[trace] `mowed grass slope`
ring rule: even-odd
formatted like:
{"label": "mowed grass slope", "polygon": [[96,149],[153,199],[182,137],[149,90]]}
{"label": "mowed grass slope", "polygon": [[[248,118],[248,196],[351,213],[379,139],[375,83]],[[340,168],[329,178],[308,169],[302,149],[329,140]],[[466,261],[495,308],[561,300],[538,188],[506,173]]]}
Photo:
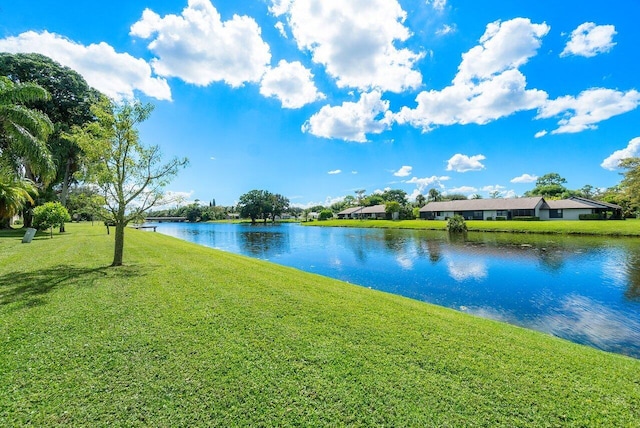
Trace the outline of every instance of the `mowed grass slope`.
{"label": "mowed grass slope", "polygon": [[[629,236],[640,236],[640,219],[628,219],[623,221],[612,220],[606,221],[589,221],[569,220],[547,221],[495,221],[473,220],[465,221],[470,231],[533,233],[584,235]],[[399,221],[385,220],[368,220],[335,219],[326,221],[315,221],[300,224],[315,226],[338,227],[376,228],[401,229],[446,230],[447,221],[431,220],[403,220]]]}
{"label": "mowed grass slope", "polygon": [[534,332],[260,261],[205,248],[151,232],[127,230],[124,268],[109,268],[114,236],[106,236],[104,226],[67,225],[68,233],[21,244],[18,236],[0,238],[0,426],[30,425],[223,426],[635,426],[640,424],[640,360],[594,350]]}

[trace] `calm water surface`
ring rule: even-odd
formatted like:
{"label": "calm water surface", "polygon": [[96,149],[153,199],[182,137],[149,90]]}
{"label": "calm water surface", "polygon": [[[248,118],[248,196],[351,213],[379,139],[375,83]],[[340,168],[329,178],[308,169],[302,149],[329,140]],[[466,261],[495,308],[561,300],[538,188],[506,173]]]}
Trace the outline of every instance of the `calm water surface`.
{"label": "calm water surface", "polygon": [[158,225],[159,232],[206,246],[262,259],[380,290],[549,333],[579,343],[640,358],[640,239],[589,238],[487,233],[469,233],[466,237],[450,238],[447,232],[307,227],[294,224],[267,225],[162,223]]}

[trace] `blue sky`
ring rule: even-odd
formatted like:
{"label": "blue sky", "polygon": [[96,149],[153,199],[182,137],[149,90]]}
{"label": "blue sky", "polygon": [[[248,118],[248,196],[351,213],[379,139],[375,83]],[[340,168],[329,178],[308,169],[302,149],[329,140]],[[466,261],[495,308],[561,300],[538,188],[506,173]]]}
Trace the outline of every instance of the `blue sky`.
{"label": "blue sky", "polygon": [[535,178],[554,171],[566,178],[568,188],[615,186],[620,180],[619,159],[640,155],[640,57],[637,50],[640,43],[640,2],[623,0],[543,2],[539,1],[465,0],[177,0],[92,2],[73,0],[60,3],[54,1],[4,2],[0,6],[0,52],[40,52],[80,72],[91,85],[115,99],[137,98],[157,106],[151,118],[141,126],[142,141],[159,145],[166,156],[187,156],[191,164],[167,188],[189,200],[215,201],[220,205],[233,205],[241,194],[256,188],[282,194],[299,206],[332,203],[360,188],[370,193],[387,188],[401,188],[413,197],[434,187],[446,193],[480,194],[485,197],[497,189],[504,197],[520,195],[534,186]]}

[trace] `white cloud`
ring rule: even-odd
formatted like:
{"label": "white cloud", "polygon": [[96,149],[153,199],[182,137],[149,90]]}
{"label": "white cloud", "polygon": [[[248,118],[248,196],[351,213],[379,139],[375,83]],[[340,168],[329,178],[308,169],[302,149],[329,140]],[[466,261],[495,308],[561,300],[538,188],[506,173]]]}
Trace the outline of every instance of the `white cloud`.
{"label": "white cloud", "polygon": [[461,186],[459,187],[447,189],[446,194],[452,194],[456,193],[469,194],[475,193],[479,190],[475,187],[469,186]]}
{"label": "white cloud", "polygon": [[411,184],[416,184],[419,191],[422,192],[431,186],[435,185],[441,188],[445,187],[444,186],[441,181],[446,181],[451,178],[447,176],[432,176],[430,177],[421,178],[413,177],[404,183]]}
{"label": "white cloud", "polygon": [[575,133],[590,129],[597,129],[597,123],[618,115],[634,110],[640,103],[640,92],[633,90],[625,92],[602,88],[594,88],[582,92],[577,97],[565,96],[548,101],[541,106],[536,117],[538,119],[550,118],[556,116],[562,117],[557,123],[561,126],[551,134]]}
{"label": "white cloud", "polygon": [[281,21],[278,21],[274,26],[279,32],[284,39],[288,38],[284,25]]}
{"label": "white cloud", "polygon": [[354,175],[358,174],[358,171],[354,170],[350,172]]}
{"label": "white cloud", "polygon": [[478,45],[462,55],[462,60],[452,84],[440,91],[433,90],[421,92],[416,98],[417,106],[414,110],[405,106],[394,117],[399,124],[407,123],[421,128],[426,132],[439,125],[468,124],[473,123],[482,125],[520,111],[538,108],[549,98],[545,91],[526,89],[526,77],[517,69],[534,56],[541,44],[541,40],[548,32],[550,28],[547,24],[533,24],[529,19],[517,18],[512,20],[503,22],[497,21],[488,25]]}
{"label": "white cloud", "polygon": [[327,138],[338,138],[346,141],[367,142],[366,134],[370,133],[379,134],[389,128],[391,120],[388,101],[382,101],[380,92],[375,91],[367,94],[362,94],[359,102],[346,102],[339,106],[325,106],[317,113],[312,116],[302,127],[302,132],[308,132],[315,136]]}
{"label": "white cloud", "polygon": [[497,192],[495,191],[502,193],[506,188],[505,186],[497,185],[489,185],[481,188],[481,190],[487,192],[491,193],[492,192]]}
{"label": "white cloud", "polygon": [[540,130],[542,131],[538,131],[534,136],[534,138],[540,138],[545,136],[549,133],[545,130]]}
{"label": "white cloud", "polygon": [[189,205],[196,201],[192,199],[194,192],[193,190],[189,191],[173,191],[169,190],[164,193],[164,196],[159,204],[155,206],[155,209],[163,209],[174,208],[177,206]]}
{"label": "white cloud", "polygon": [[[312,201],[305,203],[292,203],[291,206],[306,209],[316,206],[321,206],[328,207],[336,203],[344,201],[345,196],[334,197],[332,196],[327,196],[324,201]],[[288,198],[291,200],[294,198]]]}
{"label": "white cloud", "polygon": [[76,71],[84,77],[88,84],[108,96],[117,100],[134,97],[134,92],[139,91],[150,97],[162,100],[171,100],[171,91],[165,79],[152,76],[151,66],[143,59],[135,58],[129,54],[116,52],[114,48],[105,43],[93,44],[86,46],[74,42],[59,35],[45,31],[41,33],[30,31],[14,37],[9,37],[0,40],[0,51],[12,53],[40,53]]}
{"label": "white cloud", "polygon": [[478,171],[483,169],[486,167],[480,162],[485,159],[486,159],[484,155],[478,154],[480,155],[469,156],[461,154],[456,154],[448,160],[446,171],[454,171],[463,173],[470,171]]}
{"label": "white cloud", "polygon": [[432,6],[435,10],[439,11],[443,11],[445,8],[447,4],[447,0],[426,0],[426,4]]}
{"label": "white cloud", "polygon": [[455,25],[450,25],[444,24],[440,29],[436,31],[436,35],[441,36],[447,35],[450,34],[455,33],[457,29]]}
{"label": "white cloud", "polygon": [[209,0],[190,0],[181,15],[168,15],[161,17],[150,9],[145,9],[141,19],[132,26],[130,35],[152,40],[147,47],[158,56],[153,62],[154,71],[161,76],[173,76],[195,85],[205,86],[213,82],[223,81],[233,87],[241,86],[246,82],[259,82],[271,60],[270,47],[262,40],[260,27],[252,17],[234,15],[231,20],[223,22],[219,13]]}
{"label": "white cloud", "polygon": [[587,57],[592,57],[598,54],[610,51],[615,45],[613,38],[617,33],[613,25],[601,25],[599,26],[592,22],[586,22],[577,27],[571,34],[571,38],[560,55],[562,57],[572,55]]}
{"label": "white cloud", "polygon": [[627,158],[636,157],[640,157],[640,137],[636,137],[629,142],[626,148],[619,150],[614,152],[601,163],[601,167],[612,171],[618,168],[620,161]]}
{"label": "white cloud", "polygon": [[516,177],[509,181],[512,183],[530,183],[534,182],[539,178],[535,175],[531,175],[526,173],[520,176]]}
{"label": "white cloud", "polygon": [[405,177],[411,175],[412,170],[412,166],[402,166],[399,170],[393,173],[394,176],[403,177]]}
{"label": "white cloud", "polygon": [[312,54],[313,61],[324,66],[329,74],[335,78],[339,87],[352,87],[364,90],[380,89],[384,91],[401,92],[409,88],[415,88],[422,84],[422,76],[413,66],[423,55],[404,48],[397,48],[398,44],[407,40],[412,34],[403,24],[407,15],[396,0],[343,1],[339,0],[273,0],[270,10],[276,16],[285,15],[293,36],[300,50],[307,50]]}
{"label": "white cloud", "polygon": [[333,175],[340,174],[342,171],[339,169],[334,170],[328,171],[329,176],[330,175]]}
{"label": "white cloud", "polygon": [[313,76],[310,71],[297,61],[290,63],[282,59],[276,68],[271,69],[264,74],[261,84],[260,93],[266,97],[275,97],[280,100],[284,108],[288,108],[295,109],[318,100],[325,98],[324,94],[320,93],[313,82]]}
{"label": "white cloud", "polygon": [[455,281],[461,282],[470,279],[478,281],[486,278],[488,273],[486,265],[482,262],[477,262],[466,260],[451,260],[447,262],[447,267],[450,275]]}

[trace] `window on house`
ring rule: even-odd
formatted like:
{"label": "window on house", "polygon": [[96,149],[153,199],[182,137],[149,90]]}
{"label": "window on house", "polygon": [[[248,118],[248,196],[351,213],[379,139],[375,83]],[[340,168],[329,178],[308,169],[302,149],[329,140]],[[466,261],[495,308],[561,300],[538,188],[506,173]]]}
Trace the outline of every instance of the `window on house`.
{"label": "window on house", "polygon": [[563,210],[561,209],[551,209],[549,212],[549,217],[552,218],[563,218]]}

